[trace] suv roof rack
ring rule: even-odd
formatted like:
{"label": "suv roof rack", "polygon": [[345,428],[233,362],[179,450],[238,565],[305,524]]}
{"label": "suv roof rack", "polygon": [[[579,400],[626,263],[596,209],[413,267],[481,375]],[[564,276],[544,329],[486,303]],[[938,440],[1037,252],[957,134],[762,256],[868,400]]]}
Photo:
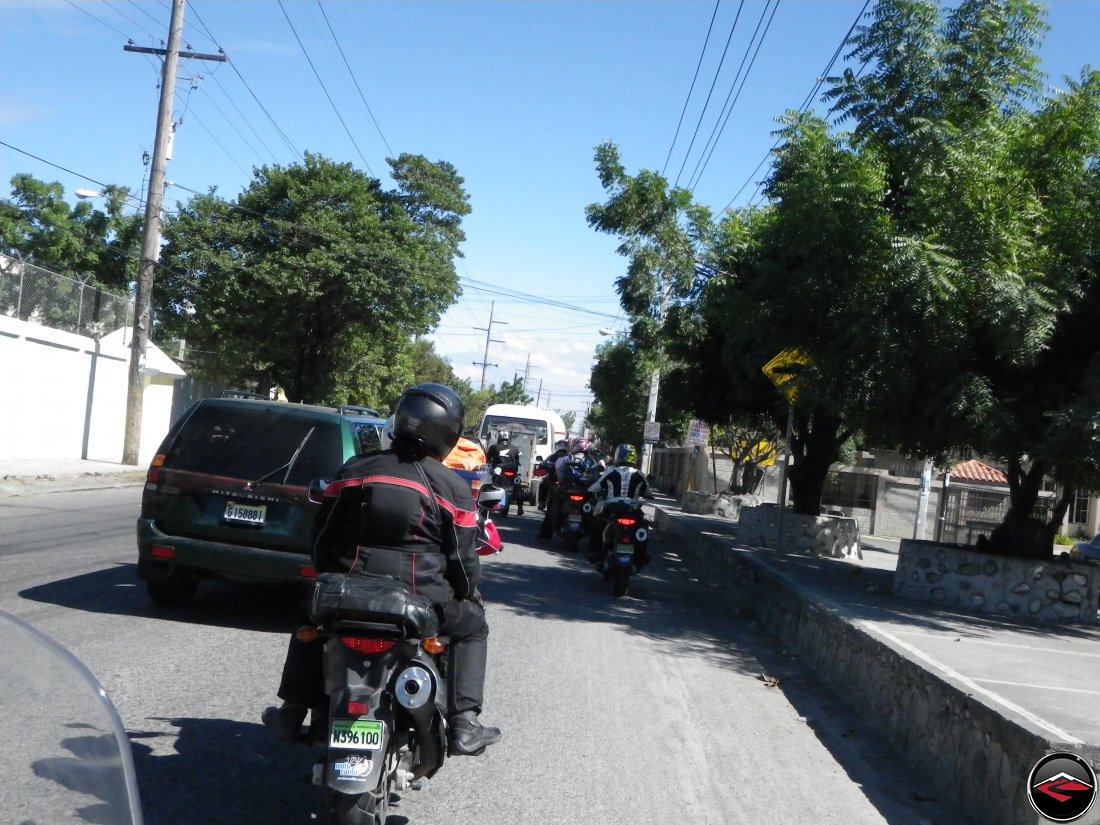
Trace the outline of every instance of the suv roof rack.
{"label": "suv roof rack", "polygon": [[379,418],[384,417],[376,410],[369,407],[349,405],[342,405],[338,407],[339,414],[349,414],[364,415]]}

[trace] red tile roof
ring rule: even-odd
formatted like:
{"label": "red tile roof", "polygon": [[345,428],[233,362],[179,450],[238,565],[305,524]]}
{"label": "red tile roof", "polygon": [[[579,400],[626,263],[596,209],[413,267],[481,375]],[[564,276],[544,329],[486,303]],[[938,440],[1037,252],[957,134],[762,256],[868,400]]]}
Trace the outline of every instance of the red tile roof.
{"label": "red tile roof", "polygon": [[950,471],[953,481],[983,483],[1007,485],[1008,481],[1006,475],[1001,471],[978,460],[969,460],[954,466]]}

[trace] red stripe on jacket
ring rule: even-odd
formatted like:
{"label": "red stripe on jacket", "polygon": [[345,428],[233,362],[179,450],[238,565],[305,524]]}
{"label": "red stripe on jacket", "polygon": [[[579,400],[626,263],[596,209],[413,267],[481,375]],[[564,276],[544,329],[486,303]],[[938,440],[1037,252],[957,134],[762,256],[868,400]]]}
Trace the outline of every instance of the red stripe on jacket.
{"label": "red stripe on jacket", "polygon": [[371,483],[376,484],[386,484],[414,490],[429,500],[433,498],[439,506],[450,514],[456,527],[476,527],[477,523],[476,512],[460,509],[455,505],[436,494],[432,493],[419,482],[392,476],[373,475],[365,477],[331,481],[325,490],[324,496],[338,497],[341,491],[347,487],[358,486]]}

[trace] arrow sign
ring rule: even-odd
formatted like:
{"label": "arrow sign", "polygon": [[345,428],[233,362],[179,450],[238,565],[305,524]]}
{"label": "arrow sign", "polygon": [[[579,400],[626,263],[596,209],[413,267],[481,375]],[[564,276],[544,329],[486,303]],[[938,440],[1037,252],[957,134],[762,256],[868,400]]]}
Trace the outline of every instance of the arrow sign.
{"label": "arrow sign", "polygon": [[796,349],[788,349],[781,352],[762,367],[762,371],[768,378],[785,396],[790,404],[795,404],[797,393],[796,379],[798,374],[809,362],[808,356]]}

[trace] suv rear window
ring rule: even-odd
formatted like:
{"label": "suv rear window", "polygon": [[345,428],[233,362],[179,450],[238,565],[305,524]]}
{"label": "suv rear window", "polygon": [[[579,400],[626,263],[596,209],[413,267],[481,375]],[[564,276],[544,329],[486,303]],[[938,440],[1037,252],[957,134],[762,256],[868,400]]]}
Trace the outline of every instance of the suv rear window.
{"label": "suv rear window", "polygon": [[[293,415],[261,408],[253,409],[199,405],[180,432],[165,460],[164,468],[259,481],[306,486],[311,479],[331,476],[343,464],[339,421]],[[290,464],[300,446],[297,458]]]}

